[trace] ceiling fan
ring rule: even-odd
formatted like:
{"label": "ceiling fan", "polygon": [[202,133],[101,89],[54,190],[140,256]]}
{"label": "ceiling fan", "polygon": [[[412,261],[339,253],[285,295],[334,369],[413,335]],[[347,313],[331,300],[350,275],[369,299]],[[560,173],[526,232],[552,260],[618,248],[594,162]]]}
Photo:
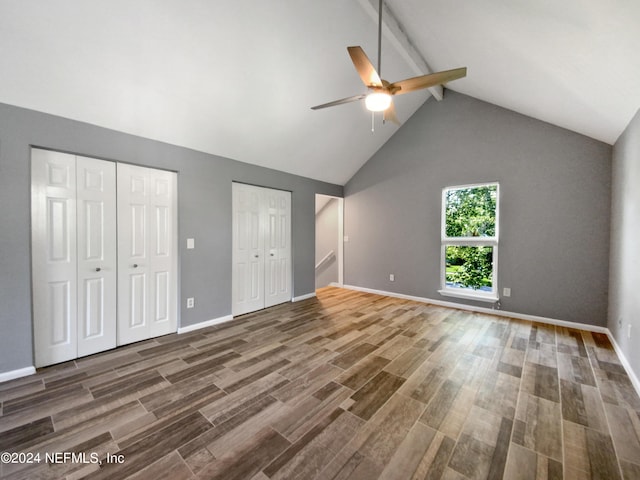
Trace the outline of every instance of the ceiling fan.
{"label": "ceiling fan", "polygon": [[383,111],[383,122],[388,120],[400,126],[392,99],[392,95],[398,95],[446,83],[466,76],[467,67],[465,67],[423,75],[391,83],[380,77],[381,67],[381,44],[382,22],[383,0],[380,0],[378,12],[378,69],[376,70],[362,48],[358,46],[347,47],[348,52],[355,67],[361,79],[370,92],[353,96],[311,107],[312,110],[316,110],[348,103],[364,99],[366,108],[373,112]]}

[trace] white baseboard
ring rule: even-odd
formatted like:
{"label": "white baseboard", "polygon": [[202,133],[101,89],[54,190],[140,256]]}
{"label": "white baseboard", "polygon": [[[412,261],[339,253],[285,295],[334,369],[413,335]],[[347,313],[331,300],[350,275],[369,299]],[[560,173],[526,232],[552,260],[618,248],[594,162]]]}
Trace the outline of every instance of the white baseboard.
{"label": "white baseboard", "polygon": [[24,368],[6,372],[0,373],[0,383],[19,378],[31,375],[36,373],[35,367],[32,366]]}
{"label": "white baseboard", "polygon": [[291,302],[297,302],[312,298],[316,297],[316,293],[314,292],[311,293],[295,297],[292,298]]}
{"label": "white baseboard", "polygon": [[208,327],[227,322],[233,320],[233,315],[227,315],[222,317],[202,322],[196,324],[178,328],[177,333],[180,334],[186,333]]}
{"label": "white baseboard", "polygon": [[612,333],[608,330],[607,330],[609,338],[614,347],[615,350],[633,385],[638,395],[640,396],[640,381],[636,375],[627,359]]}
{"label": "white baseboard", "polygon": [[573,328],[598,333],[602,333],[607,335],[611,342],[638,395],[640,396],[640,382],[627,359],[609,329],[605,327],[550,318],[480,307],[414,296],[350,285],[341,285],[334,286],[351,290],[416,301],[446,307],[494,315],[525,320],[569,328]]}
{"label": "white baseboard", "polygon": [[451,302],[420,297],[385,291],[349,285],[344,285],[342,288],[398,298],[406,299],[429,304],[469,311],[525,320],[570,328],[575,328],[593,332],[609,334],[608,328],[593,325],[562,320],[513,312]]}

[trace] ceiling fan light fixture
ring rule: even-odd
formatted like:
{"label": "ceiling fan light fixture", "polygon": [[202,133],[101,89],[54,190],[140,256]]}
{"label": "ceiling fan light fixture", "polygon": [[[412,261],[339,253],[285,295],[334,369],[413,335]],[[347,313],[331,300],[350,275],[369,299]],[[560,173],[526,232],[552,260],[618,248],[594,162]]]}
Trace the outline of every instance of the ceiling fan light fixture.
{"label": "ceiling fan light fixture", "polygon": [[366,107],[369,111],[376,112],[383,111],[390,107],[391,101],[391,97],[388,93],[380,92],[375,92],[367,95],[365,99],[365,103]]}

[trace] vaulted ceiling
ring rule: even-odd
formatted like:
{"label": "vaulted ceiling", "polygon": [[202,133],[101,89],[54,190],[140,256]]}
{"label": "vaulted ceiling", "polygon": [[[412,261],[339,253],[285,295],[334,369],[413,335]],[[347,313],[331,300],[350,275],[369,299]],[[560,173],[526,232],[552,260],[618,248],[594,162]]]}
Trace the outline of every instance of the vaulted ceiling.
{"label": "vaulted ceiling", "polygon": [[[0,0],[0,101],[255,164],[343,185],[399,128],[376,117],[373,134],[371,115],[360,102],[317,111],[310,106],[365,92],[346,51],[346,46],[361,45],[375,63],[377,44],[375,0]],[[636,0],[484,0],[387,0],[387,6],[398,22],[395,28],[390,15],[383,34],[382,77],[393,81],[423,73],[468,66],[468,77],[448,84],[448,88],[613,144],[640,106],[640,3]],[[395,97],[399,120],[406,121],[431,95],[425,91]]]}

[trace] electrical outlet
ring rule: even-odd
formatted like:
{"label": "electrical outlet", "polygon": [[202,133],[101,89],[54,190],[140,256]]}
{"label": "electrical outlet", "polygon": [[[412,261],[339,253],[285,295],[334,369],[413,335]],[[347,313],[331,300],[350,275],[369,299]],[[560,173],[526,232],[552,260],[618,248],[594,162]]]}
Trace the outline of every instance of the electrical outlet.
{"label": "electrical outlet", "polygon": [[630,324],[628,324],[628,331],[627,333],[628,339],[631,339],[631,335],[632,325]]}
{"label": "electrical outlet", "polygon": [[395,280],[395,276],[394,274],[390,274],[389,276],[389,280],[392,282],[396,281]]}
{"label": "electrical outlet", "polygon": [[187,238],[187,249],[194,249],[195,247],[195,242],[194,238]]}
{"label": "electrical outlet", "polygon": [[504,287],[503,290],[503,296],[506,297],[510,297],[511,295],[511,289],[507,287]]}
{"label": "electrical outlet", "polygon": [[348,235],[344,235],[343,240],[345,243],[348,242],[349,242],[349,237]]}
{"label": "electrical outlet", "polygon": [[194,308],[194,298],[192,297],[188,298],[187,299],[187,308]]}

